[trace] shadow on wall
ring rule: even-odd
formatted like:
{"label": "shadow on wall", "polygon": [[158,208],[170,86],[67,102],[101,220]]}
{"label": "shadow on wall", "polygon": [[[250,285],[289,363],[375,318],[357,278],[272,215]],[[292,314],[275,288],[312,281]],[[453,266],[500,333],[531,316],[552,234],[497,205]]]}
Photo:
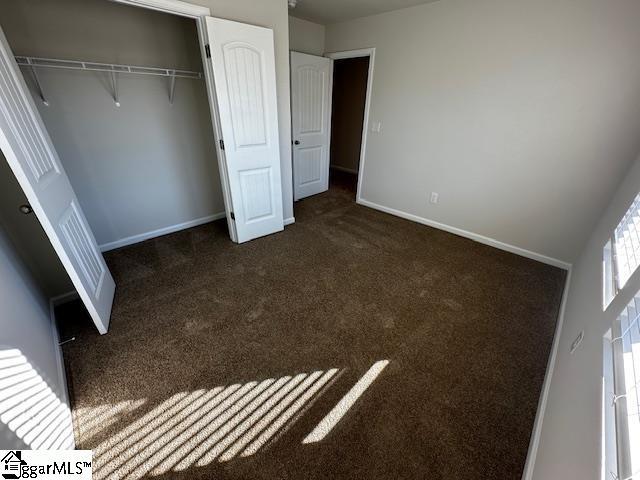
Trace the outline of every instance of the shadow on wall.
{"label": "shadow on wall", "polygon": [[74,290],[73,286],[68,276],[34,213],[26,215],[19,211],[19,206],[28,203],[26,197],[5,158],[0,151],[0,219],[8,236],[40,287],[47,297],[53,297],[65,294]]}
{"label": "shadow on wall", "polygon": [[19,445],[23,449],[45,449],[49,450],[72,449],[74,445],[71,413],[68,407],[59,399],[46,382],[18,349],[0,347],[0,423],[3,433],[0,439],[3,443],[0,448],[6,448],[6,445]]}

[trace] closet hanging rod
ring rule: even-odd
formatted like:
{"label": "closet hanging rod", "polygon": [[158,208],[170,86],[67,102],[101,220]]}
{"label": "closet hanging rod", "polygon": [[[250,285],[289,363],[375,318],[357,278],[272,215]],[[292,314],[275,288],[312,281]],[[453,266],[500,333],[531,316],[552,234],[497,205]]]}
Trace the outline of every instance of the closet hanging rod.
{"label": "closet hanging rod", "polygon": [[204,78],[202,72],[184,70],[126,65],[81,61],[53,59],[36,57],[16,56],[15,58],[18,65],[41,68],[52,68],[116,73],[135,74],[150,75],[166,77],[200,79]]}

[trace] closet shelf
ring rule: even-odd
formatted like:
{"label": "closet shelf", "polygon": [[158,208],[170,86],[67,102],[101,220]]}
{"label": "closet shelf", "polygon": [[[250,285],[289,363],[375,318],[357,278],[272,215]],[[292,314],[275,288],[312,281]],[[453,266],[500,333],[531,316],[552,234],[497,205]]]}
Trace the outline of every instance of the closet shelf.
{"label": "closet shelf", "polygon": [[136,74],[183,78],[202,79],[203,75],[201,72],[175,69],[135,66],[131,65],[109,64],[94,62],[67,60],[35,57],[17,56],[15,58],[18,65],[34,67],[53,68],[106,72]]}
{"label": "closet shelf", "polygon": [[169,102],[173,104],[176,80],[177,78],[198,79],[203,79],[203,72],[174,69],[115,64],[110,64],[93,62],[22,56],[16,56],[15,59],[18,65],[22,66],[29,67],[32,73],[39,96],[45,105],[49,105],[44,94],[36,69],[43,68],[51,68],[86,71],[104,72],[110,75],[113,100],[117,106],[120,106],[118,95],[117,74],[130,74],[149,75],[169,78]]}

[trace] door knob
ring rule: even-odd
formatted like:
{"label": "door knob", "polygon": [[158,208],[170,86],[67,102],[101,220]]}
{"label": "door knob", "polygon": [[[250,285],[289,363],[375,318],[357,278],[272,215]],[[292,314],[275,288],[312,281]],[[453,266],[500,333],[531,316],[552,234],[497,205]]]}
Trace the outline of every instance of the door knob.
{"label": "door knob", "polygon": [[24,214],[27,215],[33,212],[33,210],[31,206],[27,204],[24,204],[19,206],[19,211]]}
{"label": "door knob", "polygon": [[300,141],[296,140],[294,141],[294,145],[299,145],[300,143]]}

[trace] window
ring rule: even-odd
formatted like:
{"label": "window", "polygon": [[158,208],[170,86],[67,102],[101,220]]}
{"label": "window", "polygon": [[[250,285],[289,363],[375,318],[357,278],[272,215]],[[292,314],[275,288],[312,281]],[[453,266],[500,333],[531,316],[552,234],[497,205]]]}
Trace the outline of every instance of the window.
{"label": "window", "polygon": [[614,236],[615,240],[615,256],[617,265],[618,281],[618,288],[622,289],[628,280],[640,263],[640,193],[634,200],[632,204],[619,224],[616,228]]}
{"label": "window", "polygon": [[[605,390],[604,407],[612,410],[612,415],[608,415],[605,409],[605,432],[614,432],[615,448],[606,445],[605,457],[608,452],[617,451],[615,463],[610,455],[605,463],[608,473],[607,478],[627,479],[640,478],[640,396],[638,392],[640,385],[640,294],[637,294],[617,318],[612,326],[609,337],[605,339],[605,355],[610,355],[605,360]],[[615,418],[615,425],[610,424]]]}
{"label": "window", "polygon": [[603,296],[604,302],[603,306],[605,310],[616,295],[617,291],[615,280],[615,270],[614,266],[612,240],[610,239],[605,246],[603,250]]}
{"label": "window", "polygon": [[640,264],[640,194],[638,194],[625,214],[613,233],[612,238],[608,241],[603,250],[603,305],[605,310],[620,289],[622,289]]}

